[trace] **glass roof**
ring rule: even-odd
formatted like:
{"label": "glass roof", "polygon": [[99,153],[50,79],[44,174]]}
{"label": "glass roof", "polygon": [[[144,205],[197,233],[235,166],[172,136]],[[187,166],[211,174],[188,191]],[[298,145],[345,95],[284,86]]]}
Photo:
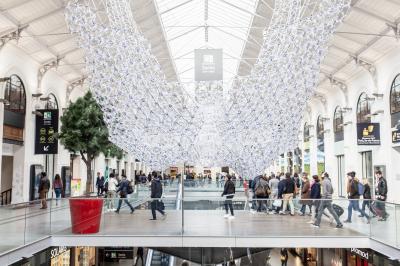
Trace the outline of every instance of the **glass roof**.
{"label": "glass roof", "polygon": [[194,80],[194,49],[208,48],[223,49],[223,74],[224,88],[229,87],[233,79],[237,74],[238,67],[244,46],[247,40],[250,25],[257,6],[258,0],[162,0],[156,0],[159,12],[166,36],[167,42],[169,46],[172,59],[176,66],[178,77],[183,84],[193,84]]}

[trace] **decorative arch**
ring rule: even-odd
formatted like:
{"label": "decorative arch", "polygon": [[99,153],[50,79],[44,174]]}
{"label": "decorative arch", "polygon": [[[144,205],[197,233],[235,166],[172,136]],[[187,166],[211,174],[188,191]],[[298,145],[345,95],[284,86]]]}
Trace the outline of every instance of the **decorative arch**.
{"label": "decorative arch", "polygon": [[366,93],[364,91],[359,97],[357,104],[357,123],[371,123],[371,117],[369,116],[371,113],[371,106]]}
{"label": "decorative arch", "polygon": [[48,109],[53,109],[58,110],[59,108],[58,102],[56,96],[52,93],[51,92],[48,96],[48,99],[45,104],[45,108]]}
{"label": "decorative arch", "polygon": [[4,99],[8,101],[8,105],[5,105],[5,110],[15,113],[19,113],[20,114],[25,115],[26,111],[26,94],[25,87],[22,81],[19,76],[13,74],[10,77],[6,82],[5,87]]}
{"label": "decorative arch", "polygon": [[335,142],[343,141],[344,139],[344,122],[343,111],[341,107],[339,106],[335,107],[333,123],[334,134],[334,138]]}

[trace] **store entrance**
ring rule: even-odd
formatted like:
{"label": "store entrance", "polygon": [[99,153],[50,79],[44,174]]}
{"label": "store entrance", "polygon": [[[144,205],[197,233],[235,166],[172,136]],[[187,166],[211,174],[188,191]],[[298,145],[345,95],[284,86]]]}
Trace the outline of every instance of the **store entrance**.
{"label": "store entrance", "polygon": [[0,187],[1,191],[1,205],[6,205],[11,204],[12,196],[13,171],[14,156],[2,156],[1,173],[1,183]]}

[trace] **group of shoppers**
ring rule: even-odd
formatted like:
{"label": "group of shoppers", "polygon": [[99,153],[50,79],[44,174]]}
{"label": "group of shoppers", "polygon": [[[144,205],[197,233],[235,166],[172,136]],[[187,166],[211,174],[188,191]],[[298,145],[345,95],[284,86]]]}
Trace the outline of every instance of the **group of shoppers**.
{"label": "group of shoppers", "polygon": [[[337,228],[342,228],[343,225],[339,218],[344,212],[343,208],[337,204],[333,204],[332,199],[334,192],[330,176],[326,171],[320,175],[313,175],[311,181],[308,177],[308,173],[302,173],[301,180],[297,174],[291,175],[290,173],[267,176],[263,175],[258,176],[251,180],[248,186],[246,178],[244,181],[244,190],[246,198],[250,197],[249,189],[253,192],[252,208],[252,212],[259,212],[274,213],[282,215],[290,214],[291,216],[295,216],[295,208],[293,200],[296,197],[300,198],[299,202],[301,205],[300,212],[300,216],[308,215],[312,217],[309,223],[315,227],[319,227],[323,215],[330,217],[332,222],[334,219]],[[385,203],[388,190],[386,180],[383,176],[381,171],[375,171],[376,182],[375,201],[372,201],[371,187],[367,179],[360,180],[356,177],[356,173],[353,171],[347,174],[347,194],[349,201],[347,209],[347,219],[342,222],[351,224],[352,220],[353,210],[359,212],[359,217],[365,217],[367,223],[370,223],[371,216],[374,217],[378,216],[378,221],[385,221],[388,216],[385,207]],[[225,205],[226,217],[233,217],[232,199],[235,190],[235,186],[228,174],[222,195],[226,197]],[[360,209],[359,202],[362,196],[362,206]],[[367,206],[369,210],[370,216],[366,211]],[[229,216],[228,210],[230,210],[231,215]]]}

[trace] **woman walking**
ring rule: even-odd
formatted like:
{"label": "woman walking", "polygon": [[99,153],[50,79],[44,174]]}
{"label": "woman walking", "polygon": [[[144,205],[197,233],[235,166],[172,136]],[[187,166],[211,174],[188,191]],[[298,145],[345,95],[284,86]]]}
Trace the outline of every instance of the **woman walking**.
{"label": "woman walking", "polygon": [[61,197],[63,188],[63,184],[59,174],[56,174],[53,183],[53,187],[56,197],[56,206],[58,206],[58,203]]}

